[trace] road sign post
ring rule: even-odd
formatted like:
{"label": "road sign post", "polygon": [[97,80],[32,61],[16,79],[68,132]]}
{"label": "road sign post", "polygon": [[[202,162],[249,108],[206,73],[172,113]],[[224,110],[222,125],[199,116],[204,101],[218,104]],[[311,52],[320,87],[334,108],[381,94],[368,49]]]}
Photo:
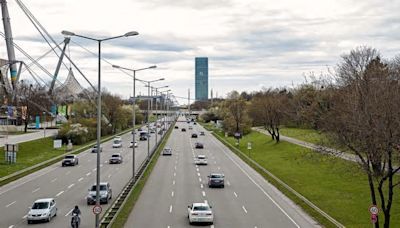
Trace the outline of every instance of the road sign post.
{"label": "road sign post", "polygon": [[372,205],[369,207],[369,211],[371,215],[371,223],[374,224],[378,221],[378,216],[377,216],[379,213],[379,209],[376,205]]}
{"label": "road sign post", "polygon": [[99,205],[95,205],[93,208],[93,213],[96,215],[100,214],[102,211],[102,207]]}

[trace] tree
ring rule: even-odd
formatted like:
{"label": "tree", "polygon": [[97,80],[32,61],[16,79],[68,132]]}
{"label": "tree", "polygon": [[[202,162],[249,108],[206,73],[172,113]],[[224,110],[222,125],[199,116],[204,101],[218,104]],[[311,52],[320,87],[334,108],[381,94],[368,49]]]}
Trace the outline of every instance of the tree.
{"label": "tree", "polygon": [[284,117],[285,111],[285,107],[287,103],[286,91],[283,90],[279,91],[280,90],[267,89],[260,93],[256,94],[253,98],[249,109],[250,111],[249,113],[253,120],[253,125],[261,125],[268,131],[272,138],[272,140],[276,140],[278,143],[280,139],[280,126]]}
{"label": "tree", "polygon": [[247,113],[247,104],[245,100],[241,98],[237,92],[233,91],[234,92],[229,93],[228,98],[223,104],[223,110],[225,110],[225,115],[223,118],[223,126],[225,130],[230,134],[237,132],[241,132],[242,134],[246,134],[250,131],[251,121]]}
{"label": "tree", "polygon": [[[332,98],[332,109],[327,113],[323,126],[326,131],[331,133],[338,143],[345,146],[359,158],[361,166],[368,178],[369,187],[372,204],[379,205],[384,215],[384,227],[388,228],[390,223],[390,215],[394,194],[395,187],[400,185],[400,182],[395,182],[394,176],[400,168],[394,166],[395,161],[399,162],[400,152],[400,117],[397,112],[400,108],[400,83],[399,65],[392,64],[392,67],[382,61],[376,49],[361,47],[344,56],[343,60],[337,68],[336,83],[331,86],[335,88],[335,93]],[[374,227],[379,228],[379,220]]]}

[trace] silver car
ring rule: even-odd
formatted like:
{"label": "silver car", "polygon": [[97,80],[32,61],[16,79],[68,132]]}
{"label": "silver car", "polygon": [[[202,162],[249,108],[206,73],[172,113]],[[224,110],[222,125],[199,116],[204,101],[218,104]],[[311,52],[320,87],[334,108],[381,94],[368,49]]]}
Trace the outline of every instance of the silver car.
{"label": "silver car", "polygon": [[32,223],[34,221],[45,221],[50,222],[51,219],[57,215],[57,209],[55,200],[52,198],[45,198],[43,199],[39,199],[35,201],[33,205],[30,209],[27,215],[27,220],[28,224]]}

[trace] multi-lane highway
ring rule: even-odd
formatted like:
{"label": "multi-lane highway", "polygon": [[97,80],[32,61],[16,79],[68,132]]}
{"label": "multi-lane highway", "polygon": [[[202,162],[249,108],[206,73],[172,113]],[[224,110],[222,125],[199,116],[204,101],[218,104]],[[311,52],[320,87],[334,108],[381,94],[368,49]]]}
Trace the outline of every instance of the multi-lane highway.
{"label": "multi-lane highway", "polygon": [[[93,153],[89,150],[78,155],[79,159],[79,166],[62,167],[60,162],[13,182],[0,188],[0,227],[8,227],[12,228],[21,227],[69,227],[71,218],[69,214],[75,205],[79,206],[82,212],[81,221],[81,227],[94,227],[95,219],[92,210],[93,205],[88,206],[86,202],[86,198],[89,188],[96,182],[96,153]],[[123,148],[112,148],[112,140],[102,144],[103,149],[101,153],[101,181],[110,183],[113,193],[113,201],[132,176],[132,148],[129,148],[129,144],[132,140],[132,134],[128,133],[122,136]],[[55,198],[58,210],[57,217],[55,217],[48,223],[38,223],[30,225],[27,224],[26,216],[29,209],[35,200],[40,198]],[[138,141],[138,146],[136,149],[136,169],[147,158],[147,141]],[[107,164],[110,157],[113,152],[120,152],[124,159],[122,164]],[[155,139],[154,134],[151,134],[150,141],[150,149],[155,145]],[[113,203],[111,201],[107,204],[102,204],[103,212]],[[160,140],[160,134],[158,138]]]}
{"label": "multi-lane highway", "polygon": [[[167,143],[172,149],[173,155],[160,157],[152,173],[125,226],[127,228],[162,227],[169,228],[190,227],[187,215],[187,208],[191,203],[207,201],[212,206],[214,214],[214,224],[210,227],[251,228],[271,227],[275,228],[318,227],[317,223],[267,182],[263,178],[199,125],[194,125],[192,130],[185,132],[180,131],[182,127],[188,128],[189,124],[185,122],[177,122],[179,129],[174,129]],[[209,188],[207,184],[207,176],[212,172],[225,173],[225,188]],[[208,166],[198,166],[194,164],[194,157],[199,154],[205,154],[208,158]],[[205,135],[198,138],[191,138],[191,132],[206,131]],[[194,142],[204,142],[204,149],[194,149]]]}

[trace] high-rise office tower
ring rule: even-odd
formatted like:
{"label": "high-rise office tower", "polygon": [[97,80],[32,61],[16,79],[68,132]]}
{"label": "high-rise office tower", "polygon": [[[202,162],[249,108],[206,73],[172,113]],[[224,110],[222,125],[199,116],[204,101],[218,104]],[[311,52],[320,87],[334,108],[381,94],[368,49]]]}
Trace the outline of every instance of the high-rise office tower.
{"label": "high-rise office tower", "polygon": [[208,100],[208,58],[206,57],[196,57],[195,60],[195,100]]}

